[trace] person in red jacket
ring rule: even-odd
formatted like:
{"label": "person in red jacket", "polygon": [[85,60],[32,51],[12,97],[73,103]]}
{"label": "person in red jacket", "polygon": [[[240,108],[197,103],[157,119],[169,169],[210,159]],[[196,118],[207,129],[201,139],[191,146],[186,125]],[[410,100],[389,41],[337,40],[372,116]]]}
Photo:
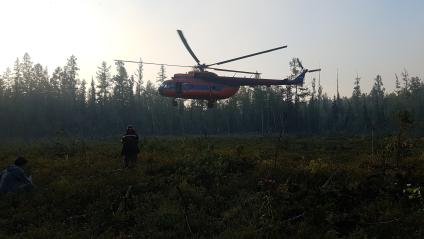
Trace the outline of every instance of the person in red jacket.
{"label": "person in red jacket", "polygon": [[128,168],[129,166],[131,168],[135,166],[137,160],[137,156],[140,151],[138,145],[139,138],[133,126],[128,126],[126,132],[126,134],[122,137],[121,142],[123,146],[122,149],[121,154],[122,158],[123,156],[124,168]]}

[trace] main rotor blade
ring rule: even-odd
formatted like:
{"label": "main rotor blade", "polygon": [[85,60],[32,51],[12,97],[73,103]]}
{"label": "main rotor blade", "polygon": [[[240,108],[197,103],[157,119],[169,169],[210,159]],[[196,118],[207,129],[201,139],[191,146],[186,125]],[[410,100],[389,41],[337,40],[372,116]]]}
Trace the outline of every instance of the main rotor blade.
{"label": "main rotor blade", "polygon": [[225,69],[217,68],[207,67],[207,69],[209,69],[219,71],[230,72],[241,73],[248,74],[252,74],[256,75],[257,74],[261,74],[257,72],[249,72],[245,71],[233,70]]}
{"label": "main rotor blade", "polygon": [[219,65],[242,59],[258,55],[270,52],[277,50],[278,50],[288,47],[286,46],[282,46],[280,47],[279,47],[263,51],[247,55],[231,59],[215,63],[207,65],[208,68],[208,66]]}
{"label": "main rotor blade", "polygon": [[123,60],[113,60],[115,61],[119,61],[133,63],[139,63],[153,65],[159,65],[159,66],[161,65],[175,67],[188,67],[192,68],[193,66],[182,65],[168,64],[159,63],[149,62],[139,61]]}
{"label": "main rotor blade", "polygon": [[315,69],[311,70],[308,70],[309,73],[314,72],[321,71],[321,69]]}
{"label": "main rotor blade", "polygon": [[178,33],[184,45],[190,54],[197,63],[199,65],[200,65],[200,61],[199,60],[194,53],[188,44],[188,43],[183,34],[181,30],[177,30]]}
{"label": "main rotor blade", "polygon": [[296,58],[297,62],[301,69],[305,69],[304,68],[299,58]]}

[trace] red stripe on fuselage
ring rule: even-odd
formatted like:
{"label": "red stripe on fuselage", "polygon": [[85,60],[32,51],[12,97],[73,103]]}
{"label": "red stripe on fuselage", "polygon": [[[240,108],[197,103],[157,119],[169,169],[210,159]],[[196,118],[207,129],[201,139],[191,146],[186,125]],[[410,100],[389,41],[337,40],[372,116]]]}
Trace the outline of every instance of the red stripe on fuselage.
{"label": "red stripe on fuselage", "polygon": [[[173,80],[168,80],[163,83],[171,83],[175,84],[174,87],[161,89],[160,92],[163,96],[175,98],[194,99],[211,100],[211,101],[228,98],[234,95],[239,90],[239,86],[230,86],[222,84],[214,83],[210,81],[205,81],[200,79],[189,77],[192,75],[186,75],[178,74],[178,77],[174,77]],[[181,86],[181,92],[177,92],[177,86],[180,82]]]}

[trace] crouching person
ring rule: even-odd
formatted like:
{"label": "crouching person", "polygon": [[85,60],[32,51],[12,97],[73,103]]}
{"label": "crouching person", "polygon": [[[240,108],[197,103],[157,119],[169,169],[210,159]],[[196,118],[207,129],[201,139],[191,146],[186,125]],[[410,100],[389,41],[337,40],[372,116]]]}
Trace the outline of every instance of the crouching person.
{"label": "crouching person", "polygon": [[139,138],[135,130],[132,126],[128,126],[126,132],[126,134],[122,137],[121,141],[123,145],[121,153],[121,155],[123,158],[124,164],[124,168],[128,168],[129,167],[131,168],[135,166],[137,160],[137,156],[140,151],[138,146],[138,142]]}
{"label": "crouching person", "polygon": [[28,162],[24,157],[18,157],[15,161],[14,165],[7,166],[7,168],[0,172],[0,192],[11,192],[30,191],[33,187],[32,180],[31,176],[27,177],[24,171],[24,169]]}

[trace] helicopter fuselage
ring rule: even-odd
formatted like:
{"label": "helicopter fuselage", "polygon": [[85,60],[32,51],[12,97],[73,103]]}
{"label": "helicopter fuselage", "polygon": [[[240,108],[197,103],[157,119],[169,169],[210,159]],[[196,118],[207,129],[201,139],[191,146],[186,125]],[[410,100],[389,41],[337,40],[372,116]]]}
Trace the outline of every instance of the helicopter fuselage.
{"label": "helicopter fuselage", "polygon": [[284,85],[302,85],[305,75],[308,70],[304,70],[300,73],[291,79],[263,79],[249,78],[233,77],[219,76],[214,73],[206,71],[194,71],[184,74],[175,74],[171,80],[164,81],[159,88],[159,94],[166,97],[189,99],[207,100],[210,102],[228,98],[236,94],[241,86],[261,86]]}
{"label": "helicopter fuselage", "polygon": [[212,102],[219,100],[228,98],[232,96],[238,92],[240,86],[234,85],[234,86],[212,81],[211,79],[219,78],[216,74],[209,72],[190,72],[186,74],[175,74],[171,80],[164,81],[160,86],[158,90],[160,95],[173,98],[206,100]]}

